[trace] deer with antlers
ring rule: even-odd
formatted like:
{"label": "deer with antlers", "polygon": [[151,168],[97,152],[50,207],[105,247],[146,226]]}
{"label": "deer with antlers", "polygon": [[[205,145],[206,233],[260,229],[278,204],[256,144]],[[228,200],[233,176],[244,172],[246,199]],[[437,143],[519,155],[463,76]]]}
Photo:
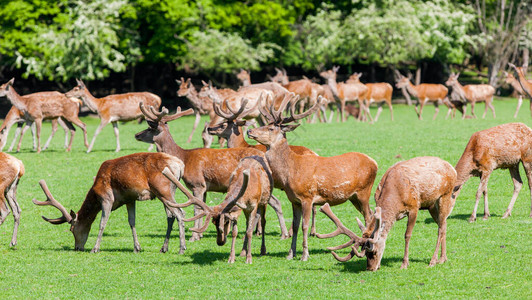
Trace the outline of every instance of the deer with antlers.
{"label": "deer with antlers", "polygon": [[[462,98],[467,100],[471,105],[471,114],[476,118],[474,111],[475,103],[478,102],[485,102],[485,109],[482,118],[485,118],[488,108],[491,109],[494,119],[496,116],[495,110],[492,103],[493,101],[493,96],[495,93],[495,88],[490,85],[486,84],[472,84],[463,86],[459,83],[458,78],[460,73],[456,74],[452,73],[451,74],[445,84],[448,86],[453,88]],[[465,115],[465,108],[464,110],[464,117]]]}
{"label": "deer with antlers", "polygon": [[88,90],[83,81],[76,79],[77,85],[73,89],[66,93],[66,97],[73,97],[81,99],[89,108],[92,112],[97,112],[100,119],[100,123],[95,132],[92,140],[88,148],[87,153],[92,151],[96,138],[102,130],[107,124],[112,123],[116,139],[116,147],[115,152],[120,152],[120,147],[118,122],[136,120],[143,116],[139,108],[139,103],[143,102],[147,105],[153,106],[158,108],[161,104],[161,99],[157,95],[146,92],[140,92],[109,95],[102,98],[95,98]]}
{"label": "deer with antlers", "polygon": [[[228,262],[233,264],[235,260],[235,243],[238,232],[237,221],[239,215],[243,212],[246,218],[246,233],[241,256],[246,256],[246,263],[252,264],[251,243],[253,234],[253,230],[260,220],[263,229],[265,229],[266,222],[265,213],[266,207],[272,194],[273,186],[273,180],[271,172],[264,158],[257,156],[250,156],[242,159],[232,174],[226,198],[221,204],[213,207],[208,207],[204,202],[190,194],[184,187],[180,187],[190,200],[187,203],[176,206],[181,207],[193,204],[197,206],[202,207],[203,211],[202,215],[206,215],[207,219],[203,227],[190,229],[196,232],[203,232],[208,228],[210,218],[217,229],[217,244],[221,246],[225,245],[230,226],[232,229],[232,237],[231,250]],[[179,181],[165,170],[162,172],[175,184],[180,186]],[[266,255],[265,238],[265,234],[263,234],[260,255]]]}
{"label": "deer with antlers", "polygon": [[[40,92],[22,96],[17,93],[13,87],[14,78],[0,86],[0,97],[6,96],[15,108],[16,107],[23,115],[28,128],[35,122],[37,145],[37,153],[41,152],[40,140],[42,121],[48,119],[53,120],[62,117],[67,123],[72,123],[81,128],[83,132],[85,146],[88,146],[87,140],[86,125],[78,118],[80,103],[58,92]],[[70,133],[70,142],[67,148],[67,152],[71,150],[75,128],[69,124]],[[47,143],[51,140],[49,139]]]}
{"label": "deer with antlers", "polygon": [[[175,203],[174,196],[176,186],[169,181],[162,173],[165,168],[177,178],[183,174],[184,164],[179,158],[163,153],[137,153],[106,161],[102,164],[94,180],[94,184],[88,192],[85,199],[77,213],[73,211],[68,212],[61,203],[54,198],[49,190],[45,181],[41,179],[39,183],[47,199],[46,201],[39,201],[33,199],[34,204],[43,206],[48,205],[55,207],[63,214],[60,218],[50,219],[43,216],[44,220],[55,225],[66,223],[71,225],[70,230],[74,235],[76,251],[83,251],[92,225],[98,213],[102,212],[97,240],[91,252],[99,252],[103,233],[112,211],[124,205],[127,207],[129,224],[131,228],[134,242],[134,252],[140,252],[141,248],[137,236],[135,225],[135,209],[136,201],[153,200],[156,196],[164,204],[168,218],[178,218],[180,235],[180,255],[186,249],[184,227],[184,211],[168,204],[171,202]],[[167,251],[171,228],[168,228],[165,242],[161,252]]]}
{"label": "deer with antlers", "polygon": [[16,198],[16,192],[20,179],[25,174],[25,169],[23,163],[18,159],[12,156],[2,152],[0,152],[0,163],[2,167],[0,169],[0,225],[4,223],[11,210],[14,220],[14,224],[12,238],[10,243],[10,247],[16,246],[17,242],[18,229],[20,222],[20,218],[21,210]]}
{"label": "deer with antlers", "polygon": [[[391,115],[391,119],[393,122],[393,116],[392,97],[393,87],[389,83],[383,82],[378,83],[367,83],[364,85],[368,88],[366,92],[363,97],[365,105],[364,104],[365,112],[369,118],[372,123],[373,119],[369,110],[369,106],[374,102],[378,104],[378,108],[377,113],[375,117],[375,123],[378,119],[383,110],[382,106],[386,103],[390,110]],[[353,73],[345,83],[360,83],[360,79],[363,73]]]}
{"label": "deer with antlers", "polygon": [[[264,157],[264,153],[256,149],[248,148],[211,149],[207,148],[185,149],[176,144],[171,135],[167,123],[180,117],[186,115],[193,113],[192,109],[181,112],[179,108],[177,113],[173,115],[168,115],[168,111],[165,107],[159,112],[152,107],[147,108],[141,103],[140,107],[147,121],[149,128],[136,134],[135,137],[138,141],[155,144],[158,152],[163,152],[177,157],[183,161],[185,165],[184,173],[182,178],[188,188],[192,190],[194,196],[205,201],[206,192],[210,191],[226,193],[229,186],[232,171],[237,167],[239,162],[242,158],[254,155]],[[200,240],[201,234],[194,232],[191,241]],[[201,227],[201,220],[197,219],[195,225],[196,228]],[[195,215],[200,214],[200,210],[195,207]]]}
{"label": "deer with antlers", "polygon": [[[490,215],[489,210],[487,188],[490,175],[496,168],[509,169],[514,186],[514,192],[503,218],[510,216],[514,205],[523,184],[519,171],[519,164],[522,163],[527,177],[529,186],[532,190],[532,129],[522,123],[509,123],[497,126],[474,133],[471,137],[461,157],[455,167],[458,174],[458,178],[456,182],[454,197],[458,197],[461,189],[468,179],[474,176],[480,178],[480,184],[476,196],[475,205],[471,216],[468,222],[476,222],[476,214],[479,201],[482,195],[484,198],[484,215],[483,219],[487,220]],[[530,197],[532,202],[532,191]],[[530,215],[532,218],[532,209]]]}
{"label": "deer with antlers", "polygon": [[[411,75],[405,77],[396,70],[395,73],[397,82],[395,86],[399,89],[405,88],[407,92],[418,100],[415,107],[415,110],[419,120],[423,120],[422,115],[423,108],[427,102],[433,102],[435,107],[435,113],[432,120],[435,120],[439,112],[439,101],[443,102],[448,108],[446,119],[453,112],[454,106],[449,101],[447,96],[448,92],[448,88],[441,84],[434,84],[424,83],[417,85],[413,85],[411,81]],[[465,111],[463,116],[465,119]]]}
{"label": "deer with antlers", "polygon": [[[361,238],[344,226],[340,220],[336,217],[328,205],[323,207],[319,210],[323,212],[336,224],[337,228],[332,234],[317,234],[318,238],[328,238],[343,234],[347,235],[350,239],[347,243],[334,247],[328,248],[336,259],[343,262],[350,260],[354,256],[361,257],[367,256],[367,270],[374,271],[379,270],[388,234],[395,222],[407,216],[408,222],[405,237],[405,250],[401,268],[407,268],[409,264],[409,245],[413,230],[419,210],[428,210],[438,226],[438,236],[435,251],[428,266],[433,266],[437,263],[443,263],[447,260],[446,251],[446,236],[447,226],[446,221],[452,210],[455,202],[452,193],[457,174],[453,167],[448,162],[436,157],[419,157],[397,163],[387,170],[380,182],[375,193],[376,208],[374,213],[369,220],[366,220],[366,226],[357,218],[358,225],[363,233]],[[340,257],[333,251],[351,247],[351,252],[345,257]],[[438,253],[441,247],[440,259],[438,261]],[[359,253],[358,247],[362,247]]]}
{"label": "deer with antlers", "polygon": [[336,79],[339,66],[337,66],[330,70],[321,72],[320,76],[327,80],[327,82],[336,100],[339,104],[340,112],[340,116],[343,123],[345,120],[344,115],[346,102],[357,101],[361,110],[365,111],[363,99],[364,95],[367,93],[368,89],[364,84],[360,83],[337,83]]}
{"label": "deer with antlers", "polygon": [[532,81],[528,80],[527,80],[525,75],[526,73],[527,65],[523,65],[522,67],[517,67],[513,64],[509,62],[509,66],[515,70],[517,72],[518,76],[518,80],[522,89],[522,90],[531,100],[530,108],[531,110],[531,116],[532,114]]}
{"label": "deer with antlers", "polygon": [[[517,116],[523,101],[523,96],[525,96],[525,92],[522,87],[518,79],[514,77],[513,73],[503,72],[505,79],[505,83],[511,85],[518,97],[518,101],[515,113],[514,114],[514,118],[517,118]],[[532,113],[532,100],[530,105],[531,111]],[[532,87],[532,81],[528,80],[527,80],[531,85]]]}
{"label": "deer with antlers", "polygon": [[273,174],[278,178],[293,208],[293,234],[291,247],[287,258],[292,260],[296,252],[297,235],[301,219],[303,215],[303,253],[300,260],[306,261],[309,257],[308,246],[308,233],[311,212],[314,205],[323,205],[327,203],[334,205],[342,204],[348,200],[363,214],[365,219],[370,218],[369,198],[377,170],[377,163],[367,155],[353,152],[331,157],[323,157],[311,155],[299,155],[290,150],[284,133],[294,130],[300,124],[291,124],[291,122],[301,119],[313,113],[318,107],[321,97],[319,97],[319,101],[311,108],[301,114],[295,114],[295,103],[290,108],[290,117],[282,118],[282,112],[288,103],[290,99],[285,99],[279,109],[260,110],[271,123],[259,128],[247,130],[249,137],[267,146],[266,157]]}

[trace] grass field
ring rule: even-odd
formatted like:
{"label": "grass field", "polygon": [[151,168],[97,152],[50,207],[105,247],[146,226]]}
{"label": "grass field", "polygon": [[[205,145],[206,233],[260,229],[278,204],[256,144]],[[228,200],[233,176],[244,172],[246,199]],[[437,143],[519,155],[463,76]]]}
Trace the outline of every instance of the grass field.
{"label": "grass field", "polygon": [[[99,216],[94,224],[84,252],[73,252],[74,240],[67,224],[54,226],[42,221],[41,215],[56,217],[60,212],[50,207],[37,207],[30,202],[32,198],[45,199],[37,181],[45,179],[53,195],[69,209],[78,210],[102,161],[132,153],[146,151],[148,145],[135,141],[133,134],[147,127],[133,123],[120,125],[122,151],[115,154],[115,140],[111,125],[105,128],[96,141],[93,153],[86,154],[78,128],[72,153],[62,151],[63,135],[59,132],[50,149],[38,155],[30,150],[31,138],[28,133],[23,142],[23,151],[14,155],[25,163],[26,172],[18,188],[18,201],[23,209],[17,249],[8,248],[13,225],[11,215],[0,228],[0,298],[145,298],[378,298],[532,298],[532,219],[530,213],[530,193],[522,167],[521,174],[525,182],[510,219],[500,219],[514,191],[508,170],[497,170],[492,174],[488,187],[492,217],[484,222],[480,216],[475,224],[466,222],[473,207],[478,178],[471,179],[465,186],[448,221],[447,244],[448,263],[429,268],[428,264],[436,243],[437,227],[426,210],[419,214],[410,245],[410,268],[400,271],[404,247],[405,219],[396,223],[389,236],[381,268],[378,272],[365,272],[365,260],[355,259],[346,263],[338,263],[326,248],[345,242],[346,236],[324,240],[309,238],[310,259],[306,263],[300,260],[302,238],[298,240],[298,257],[291,262],[285,259],[291,240],[279,240],[280,229],[273,210],[268,209],[266,226],[268,256],[259,257],[260,239],[253,239],[253,265],[246,265],[243,257],[238,257],[233,265],[227,264],[230,245],[216,246],[214,226],[210,225],[202,241],[187,244],[186,254],[178,255],[177,229],[173,235],[168,253],[160,254],[166,227],[166,217],[162,204],[158,200],[137,203],[137,230],[143,251],[135,255],[125,207],[113,212],[106,228],[100,254],[89,253],[96,240]],[[512,119],[516,99],[495,100],[497,118],[466,120],[444,120],[445,111],[441,111],[437,120],[432,121],[433,106],[426,107],[423,121],[417,120],[413,107],[395,105],[395,122],[390,121],[389,112],[386,108],[377,124],[358,123],[352,118],[344,124],[305,124],[288,136],[289,143],[307,146],[324,157],[354,151],[366,153],[377,161],[379,168],[374,190],[386,169],[398,161],[424,155],[438,156],[455,165],[473,132],[504,123],[519,121],[532,125],[527,103],[523,106],[517,119]],[[191,145],[184,144],[193,123],[193,117],[185,117],[170,124],[176,143],[186,147],[201,147],[200,131],[196,133]],[[350,203],[332,208],[345,225],[359,232],[354,217],[361,216]],[[317,217],[317,230],[321,233],[331,232],[335,225],[321,213]],[[280,197],[287,222],[292,220],[291,206],[283,192],[276,190],[275,194]],[[90,139],[98,124],[98,119],[86,118]],[[214,193],[209,195],[208,205],[218,204],[224,195]],[[43,137],[48,135],[50,124],[46,122]],[[185,202],[185,197],[178,192],[178,201]],[[484,109],[482,104],[477,107],[477,116]],[[482,202],[479,207],[479,217],[483,212]],[[240,238],[237,243],[238,251],[242,245]]]}

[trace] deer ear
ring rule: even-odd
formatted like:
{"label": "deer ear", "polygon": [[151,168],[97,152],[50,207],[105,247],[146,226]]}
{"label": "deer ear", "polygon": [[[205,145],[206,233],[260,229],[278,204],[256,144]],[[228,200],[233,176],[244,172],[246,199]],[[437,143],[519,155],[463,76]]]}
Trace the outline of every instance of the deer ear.
{"label": "deer ear", "polygon": [[72,219],[70,223],[74,222],[77,218],[77,214],[72,210],[70,212],[70,217],[71,215]]}
{"label": "deer ear", "polygon": [[202,84],[205,86],[209,86],[209,84],[203,80],[202,79]]}
{"label": "deer ear", "polygon": [[290,132],[296,129],[300,124],[294,124],[290,125],[283,125],[282,124],[281,129],[283,133]]}
{"label": "deer ear", "polygon": [[181,82],[183,82],[178,79],[176,79],[176,83],[179,85],[181,85],[181,83]]}
{"label": "deer ear", "polygon": [[187,84],[190,84],[191,82],[191,78],[188,78],[186,81]]}
{"label": "deer ear", "polygon": [[8,86],[12,86],[14,83],[15,78],[14,77],[7,82]]}

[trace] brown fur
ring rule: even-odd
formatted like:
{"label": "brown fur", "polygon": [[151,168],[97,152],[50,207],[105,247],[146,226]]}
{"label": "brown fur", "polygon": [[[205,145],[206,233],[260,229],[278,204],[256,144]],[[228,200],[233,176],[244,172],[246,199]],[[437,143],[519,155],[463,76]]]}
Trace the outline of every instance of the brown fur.
{"label": "brown fur", "polygon": [[[432,120],[436,119],[439,112],[439,101],[441,101],[448,107],[448,111],[446,117],[447,119],[452,111],[454,107],[449,101],[447,97],[448,91],[447,87],[441,84],[432,84],[424,83],[417,85],[413,85],[407,77],[400,75],[397,80],[396,87],[400,89],[405,88],[410,95],[417,98],[418,102],[415,107],[416,114],[418,115],[418,119],[422,120],[422,114],[423,108],[427,101],[433,102],[435,107],[435,113]],[[418,110],[418,105],[420,106],[419,111]]]}
{"label": "brown fur", "polygon": [[[483,84],[472,85],[472,84],[463,86],[459,83],[458,78],[460,74],[456,74],[452,73],[448,79],[445,84],[451,87],[456,90],[461,97],[466,99],[471,105],[471,114],[476,118],[474,111],[475,103],[478,102],[485,102],[485,109],[482,118],[484,118],[489,107],[492,111],[493,117],[494,119],[496,117],[495,110],[492,104],[493,98],[494,93],[495,95],[495,89],[491,85]],[[464,114],[465,117],[465,111]]]}
{"label": "brown fur", "polygon": [[[191,142],[193,135],[200,121],[201,115],[208,115],[212,118],[214,116],[212,107],[213,103],[212,99],[208,97],[200,97],[194,86],[191,82],[190,77],[186,80],[182,77],[180,81],[178,79],[177,81],[180,87],[177,93],[178,97],[187,97],[190,103],[194,110],[195,117],[195,121],[191,132],[187,140],[187,144]],[[205,142],[203,146],[206,146]]]}
{"label": "brown fur", "polygon": [[526,74],[526,67],[528,66],[517,67],[513,64],[509,64],[517,73],[518,74],[518,78],[519,84],[523,93],[523,94],[528,96],[530,100],[530,110],[532,116],[532,81],[526,79],[525,72]]}
{"label": "brown fur", "polygon": [[17,242],[18,226],[19,228],[21,210],[16,198],[16,192],[20,178],[24,175],[25,171],[24,165],[21,161],[14,157],[5,153],[0,152],[0,176],[0,225],[3,224],[10,212],[10,208],[13,215],[14,221],[14,225],[12,237],[10,244],[11,247],[16,246]]}

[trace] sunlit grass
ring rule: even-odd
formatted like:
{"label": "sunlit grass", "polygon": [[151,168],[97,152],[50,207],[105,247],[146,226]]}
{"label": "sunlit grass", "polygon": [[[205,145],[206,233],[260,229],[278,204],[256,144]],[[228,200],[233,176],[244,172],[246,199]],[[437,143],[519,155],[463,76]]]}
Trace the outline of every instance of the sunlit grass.
{"label": "sunlit grass", "polygon": [[[214,228],[210,226],[201,242],[187,243],[186,254],[178,255],[177,230],[173,235],[168,254],[159,253],[165,235],[166,217],[160,201],[138,202],[137,207],[137,230],[143,251],[135,255],[125,207],[113,212],[105,231],[100,254],[88,253],[95,242],[99,220],[95,221],[84,253],[73,252],[74,241],[68,225],[53,226],[43,221],[40,216],[58,216],[54,208],[33,206],[31,198],[45,199],[37,181],[45,178],[53,195],[69,209],[79,208],[101,163],[105,160],[136,152],[147,151],[148,145],[135,141],[133,134],[144,129],[146,124],[120,124],[122,151],[115,154],[115,138],[111,126],[106,127],[96,141],[93,153],[86,154],[79,128],[76,135],[72,152],[63,152],[63,136],[60,131],[49,149],[38,155],[31,151],[31,138],[29,134],[24,139],[22,152],[14,155],[24,162],[27,171],[18,188],[18,200],[23,210],[17,250],[8,247],[13,225],[11,215],[0,228],[0,294],[2,298],[264,298],[347,298],[364,297],[415,298],[420,297],[529,298],[532,287],[532,219],[528,217],[530,210],[530,191],[525,183],[510,219],[501,219],[514,189],[508,171],[499,169],[492,174],[488,188],[492,217],[487,221],[467,222],[473,206],[478,178],[471,179],[465,186],[449,219],[447,236],[448,262],[430,269],[428,265],[436,243],[437,227],[426,210],[419,214],[410,245],[410,267],[406,270],[400,270],[404,247],[405,220],[398,222],[390,233],[381,269],[376,272],[365,272],[365,260],[356,259],[346,263],[338,263],[325,248],[345,242],[345,236],[327,240],[309,238],[310,258],[308,262],[299,261],[302,239],[298,241],[298,258],[292,261],[285,260],[291,240],[279,240],[279,226],[272,210],[268,209],[266,226],[268,256],[259,257],[260,239],[253,240],[253,265],[246,265],[240,256],[232,266],[226,263],[231,245],[216,246]],[[444,120],[445,111],[441,110],[438,119],[432,122],[433,106],[426,107],[423,121],[417,120],[413,107],[396,104],[393,123],[386,108],[377,124],[358,123],[351,118],[344,124],[304,124],[288,136],[290,143],[307,146],[324,157],[354,151],[366,153],[377,161],[379,168],[374,190],[386,169],[398,161],[424,155],[438,156],[455,165],[473,132],[504,123],[519,121],[532,126],[528,105],[524,105],[517,119],[512,118],[516,103],[515,99],[495,100],[497,118],[469,120]],[[192,126],[193,117],[185,117],[170,124],[174,139],[184,147],[200,147],[201,141],[199,128],[190,146],[184,143]],[[358,231],[354,218],[361,215],[348,203],[332,208],[346,225]],[[320,213],[317,217],[317,228],[320,234],[334,230],[332,222]],[[287,223],[292,220],[291,206],[283,192],[276,190],[275,194],[281,198]],[[99,119],[85,118],[91,139]],[[209,206],[219,202],[224,195],[214,193],[209,196]],[[42,136],[47,137],[50,127],[47,122]],[[477,116],[485,109],[482,103],[477,108]],[[178,201],[183,202],[185,198],[178,192]],[[479,216],[484,211],[480,203]],[[236,247],[243,246],[240,238]]]}

